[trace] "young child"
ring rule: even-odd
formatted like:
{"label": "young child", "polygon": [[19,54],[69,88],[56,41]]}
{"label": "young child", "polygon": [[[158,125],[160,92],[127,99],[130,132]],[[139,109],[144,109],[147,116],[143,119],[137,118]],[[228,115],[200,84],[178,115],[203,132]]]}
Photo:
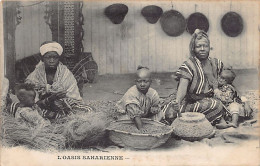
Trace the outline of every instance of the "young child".
{"label": "young child", "polygon": [[221,73],[218,79],[218,84],[219,86],[217,91],[215,91],[215,97],[222,101],[223,105],[224,105],[228,114],[232,119],[230,123],[228,123],[228,127],[234,127],[234,128],[238,127],[238,122],[239,116],[244,117],[248,117],[251,115],[252,111],[245,97],[241,97],[241,99],[238,95],[238,93],[235,88],[232,84],[236,76],[234,72],[230,69],[224,69]]}
{"label": "young child", "polygon": [[151,73],[149,69],[150,68],[139,66],[137,70],[136,75],[135,85],[128,89],[127,91],[122,98],[117,104],[117,106],[119,110],[119,112],[123,113],[127,113],[127,118],[133,120],[135,124],[138,129],[142,129],[143,125],[141,118],[149,118],[154,120],[159,121],[164,117],[164,113],[160,110],[159,101],[159,96],[157,92],[157,91],[150,87],[150,86],[152,82],[151,77]]}
{"label": "young child", "polygon": [[34,90],[34,89],[33,85],[29,84],[19,84],[15,89],[17,97],[19,101],[11,104],[9,110],[8,108],[9,111],[16,119],[24,121],[30,125],[34,126],[43,125],[48,125],[49,123],[49,121],[45,120],[40,114],[39,112],[41,111],[39,107],[35,104],[35,99],[36,93]]}

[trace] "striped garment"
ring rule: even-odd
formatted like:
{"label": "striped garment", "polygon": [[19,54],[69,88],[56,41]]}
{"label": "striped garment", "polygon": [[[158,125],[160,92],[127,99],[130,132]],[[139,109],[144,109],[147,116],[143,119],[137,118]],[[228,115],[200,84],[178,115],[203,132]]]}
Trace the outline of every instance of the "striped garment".
{"label": "striped garment", "polygon": [[[58,66],[57,65],[57,70],[53,80],[53,84],[49,85],[47,82],[44,63],[43,62],[39,62],[34,71],[27,77],[26,82],[35,85],[35,88],[38,93],[39,99],[41,100],[45,99],[44,96],[49,96],[49,94],[61,91],[66,91],[66,98],[62,99],[62,104],[67,106],[62,108],[64,108],[70,109],[73,113],[74,111],[75,110],[81,110],[87,112],[92,111],[92,107],[85,105],[80,95],[76,80],[70,70],[64,65],[60,62]],[[65,110],[58,111],[54,110],[56,108],[52,108],[47,107],[43,108],[42,107],[43,113],[43,117],[51,119],[56,118],[60,118],[72,113]]]}
{"label": "striped garment", "polygon": [[[185,103],[181,105],[181,112],[199,112],[205,114],[206,118],[211,122],[212,122],[218,119],[222,116],[222,112],[223,106],[221,102],[219,100],[213,99],[213,85],[207,77],[203,68],[199,60],[195,57],[190,57],[188,60],[183,63],[179,69],[176,74],[177,75],[177,79],[184,78],[189,80],[189,83],[186,97],[185,98]],[[223,68],[223,63],[219,60],[215,58],[209,58],[213,71],[213,77],[217,79]]]}
{"label": "striped garment", "polygon": [[[163,118],[164,118],[164,112],[161,111],[159,107],[160,99],[158,94],[157,91],[152,88],[149,88],[147,93],[145,94],[141,93],[137,88],[136,85],[135,85],[130,88],[127,91],[122,98],[118,101],[116,106],[117,106],[118,111],[122,113],[127,113],[129,119],[134,119],[134,117],[139,116],[143,118],[149,118],[154,120],[159,121]],[[154,114],[150,111],[153,106],[158,112]]]}

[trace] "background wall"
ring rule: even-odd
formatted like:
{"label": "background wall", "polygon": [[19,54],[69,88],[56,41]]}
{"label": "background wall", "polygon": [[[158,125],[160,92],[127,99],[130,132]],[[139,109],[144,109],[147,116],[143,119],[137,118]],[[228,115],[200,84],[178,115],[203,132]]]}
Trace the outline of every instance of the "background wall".
{"label": "background wall", "polygon": [[[115,2],[84,2],[83,12],[85,25],[83,26],[85,33],[83,44],[86,52],[91,52],[99,67],[99,74],[104,74],[108,73],[112,74],[127,73],[134,72],[138,65],[144,65],[150,67],[153,71],[160,72],[175,71],[189,56],[189,52],[188,48],[191,35],[185,31],[183,34],[177,37],[171,37],[165,34],[162,29],[159,21],[155,24],[149,24],[141,14],[141,9],[148,5],[156,5],[161,7],[164,12],[171,9],[171,1],[129,2],[123,2],[128,6],[129,10],[123,22],[117,25],[112,23],[103,13],[105,8]],[[211,41],[212,50],[210,56],[219,58],[223,61],[225,65],[230,65],[237,69],[254,68],[258,68],[259,42],[259,32],[258,28],[259,18],[259,9],[258,2],[232,2],[228,1],[222,2],[196,2],[198,3],[177,1],[173,3],[173,9],[182,13],[185,18],[196,11],[202,13],[208,18],[210,26],[208,33]],[[45,6],[42,4],[29,8],[23,8],[22,12],[23,16],[22,23],[16,27],[16,49],[17,59],[39,52],[39,47],[42,42],[46,40],[51,40],[51,33],[43,18]],[[234,11],[240,14],[244,22],[244,28],[241,34],[234,38],[229,37],[225,35],[221,28],[220,22],[223,15],[230,11]]]}

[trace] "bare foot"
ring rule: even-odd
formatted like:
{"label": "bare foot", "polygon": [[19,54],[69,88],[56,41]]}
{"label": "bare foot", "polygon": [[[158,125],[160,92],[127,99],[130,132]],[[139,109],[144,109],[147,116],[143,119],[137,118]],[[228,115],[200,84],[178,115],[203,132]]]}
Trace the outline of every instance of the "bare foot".
{"label": "bare foot", "polygon": [[227,124],[227,122],[223,119],[225,118],[221,118],[219,123],[215,125],[217,129],[225,129],[231,127],[231,125]]}
{"label": "bare foot", "polygon": [[237,128],[239,126],[233,123],[229,123],[227,124],[231,127]]}
{"label": "bare foot", "polygon": [[220,123],[215,125],[217,129],[225,129],[231,127],[233,127],[233,125],[225,123]]}

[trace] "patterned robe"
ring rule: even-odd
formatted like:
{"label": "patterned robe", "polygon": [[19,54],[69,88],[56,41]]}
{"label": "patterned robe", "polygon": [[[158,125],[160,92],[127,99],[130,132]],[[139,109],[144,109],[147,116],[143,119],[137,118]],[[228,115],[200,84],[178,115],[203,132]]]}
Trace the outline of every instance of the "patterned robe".
{"label": "patterned robe", "polygon": [[47,104],[42,108],[43,110],[43,116],[50,119],[59,118],[63,117],[69,114],[74,110],[92,111],[92,108],[84,104],[79,92],[78,85],[77,87],[77,82],[73,75],[67,67],[60,62],[59,63],[57,67],[57,70],[54,77],[52,85],[48,84],[45,71],[45,67],[43,62],[39,62],[34,71],[27,77],[26,82],[35,85],[35,88],[39,95],[39,99],[41,100],[47,97],[52,93],[53,93],[66,90],[66,98],[61,99],[56,101],[61,108],[54,107],[56,103],[52,104]]}
{"label": "patterned robe", "polygon": [[[203,68],[202,67],[201,62],[195,57],[190,57],[188,60],[183,63],[179,69],[176,74],[178,79],[182,78],[190,80],[189,81],[187,92],[187,94],[185,98],[186,102],[181,104],[181,112],[199,112],[205,114],[206,118],[211,122],[213,122],[218,119],[222,116],[222,111],[223,107],[221,102],[219,100],[213,99],[213,83],[207,77]],[[223,64],[220,60],[213,58],[209,58],[211,65],[213,69],[213,74],[214,78],[218,78],[218,77],[221,72],[223,68]]]}
{"label": "patterned robe", "polygon": [[[148,118],[159,121],[164,117],[163,112],[160,110],[159,105],[159,100],[160,102],[159,96],[156,90],[149,88],[147,93],[145,94],[139,92],[136,86],[137,85],[135,85],[128,89],[128,90],[124,95],[121,100],[118,101],[117,106],[120,112],[126,112],[130,118],[130,119],[134,119],[134,117],[139,116],[143,118]],[[158,108],[158,113],[156,114],[152,114],[151,112],[151,108],[153,107]]]}

